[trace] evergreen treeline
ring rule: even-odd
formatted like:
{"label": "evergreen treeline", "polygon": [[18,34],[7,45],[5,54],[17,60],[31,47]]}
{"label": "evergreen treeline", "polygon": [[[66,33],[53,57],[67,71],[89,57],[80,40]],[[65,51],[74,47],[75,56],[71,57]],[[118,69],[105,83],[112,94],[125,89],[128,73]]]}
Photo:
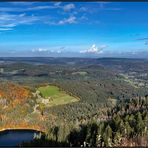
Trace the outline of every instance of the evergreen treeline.
{"label": "evergreen treeline", "polygon": [[77,125],[79,124],[73,124],[69,125],[68,123],[60,124],[59,125],[49,129],[45,135],[40,135],[42,136],[38,137],[29,143],[25,143],[21,145],[24,146],[79,146],[83,147],[102,146],[148,146],[148,97],[146,96],[143,98],[126,100],[118,102],[117,106],[112,109],[108,111],[108,117],[106,121],[97,122],[96,120],[88,122],[89,123]]}

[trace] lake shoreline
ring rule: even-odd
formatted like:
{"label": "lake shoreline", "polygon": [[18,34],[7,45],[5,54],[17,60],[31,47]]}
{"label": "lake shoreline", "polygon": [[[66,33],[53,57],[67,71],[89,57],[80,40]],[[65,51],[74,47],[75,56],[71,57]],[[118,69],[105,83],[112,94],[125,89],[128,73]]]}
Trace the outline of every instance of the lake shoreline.
{"label": "lake shoreline", "polygon": [[29,142],[34,139],[35,136],[39,134],[40,136],[40,132],[41,133],[43,132],[32,129],[3,129],[5,130],[1,130],[0,135],[0,147],[2,146],[6,147],[4,146],[8,147],[6,146],[18,146],[23,143],[25,142]]}
{"label": "lake shoreline", "polygon": [[0,134],[1,132],[10,131],[24,131],[22,130],[27,131],[34,131],[44,133],[44,131],[38,129],[28,128],[2,128],[4,129],[0,129]]}

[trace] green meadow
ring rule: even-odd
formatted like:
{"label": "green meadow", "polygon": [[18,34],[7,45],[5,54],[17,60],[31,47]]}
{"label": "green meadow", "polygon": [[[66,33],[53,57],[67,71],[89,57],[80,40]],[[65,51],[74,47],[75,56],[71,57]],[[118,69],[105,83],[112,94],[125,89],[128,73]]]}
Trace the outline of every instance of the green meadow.
{"label": "green meadow", "polygon": [[47,86],[46,86],[38,88],[38,89],[43,97],[47,99],[49,99],[49,103],[48,106],[53,106],[66,104],[74,102],[79,101],[79,99],[73,96],[71,96],[67,93],[65,91],[61,91],[58,87],[49,85]]}
{"label": "green meadow", "polygon": [[41,93],[43,97],[48,98],[46,97],[51,97],[55,95],[59,95],[61,93],[58,87],[54,86],[47,85],[49,86],[46,86],[38,88],[38,89]]}

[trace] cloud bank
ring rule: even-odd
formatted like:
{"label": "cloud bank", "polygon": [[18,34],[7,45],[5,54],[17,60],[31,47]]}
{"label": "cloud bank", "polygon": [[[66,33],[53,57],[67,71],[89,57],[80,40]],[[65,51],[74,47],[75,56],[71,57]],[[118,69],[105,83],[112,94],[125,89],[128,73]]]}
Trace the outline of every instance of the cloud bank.
{"label": "cloud bank", "polygon": [[98,47],[94,44],[87,50],[81,50],[80,53],[87,54],[85,53],[92,54],[98,54],[103,53],[103,49],[109,47],[106,45],[102,45],[99,47]]}

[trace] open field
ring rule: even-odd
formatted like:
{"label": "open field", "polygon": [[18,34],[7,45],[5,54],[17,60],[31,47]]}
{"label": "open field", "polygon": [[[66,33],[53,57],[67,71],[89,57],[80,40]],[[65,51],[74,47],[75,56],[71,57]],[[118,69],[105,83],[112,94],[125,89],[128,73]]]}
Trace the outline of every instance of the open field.
{"label": "open field", "polygon": [[59,88],[55,86],[43,86],[45,87],[40,87],[37,89],[41,92],[42,96],[46,98],[49,97],[56,95],[59,95],[60,93]]}
{"label": "open field", "polygon": [[46,86],[38,88],[39,92],[40,90],[41,95],[47,99],[49,99],[49,103],[48,106],[50,106],[61,105],[70,103],[78,101],[78,99],[72,96],[71,96],[65,92],[64,91],[60,91],[58,87],[54,86],[47,85],[49,86]]}

